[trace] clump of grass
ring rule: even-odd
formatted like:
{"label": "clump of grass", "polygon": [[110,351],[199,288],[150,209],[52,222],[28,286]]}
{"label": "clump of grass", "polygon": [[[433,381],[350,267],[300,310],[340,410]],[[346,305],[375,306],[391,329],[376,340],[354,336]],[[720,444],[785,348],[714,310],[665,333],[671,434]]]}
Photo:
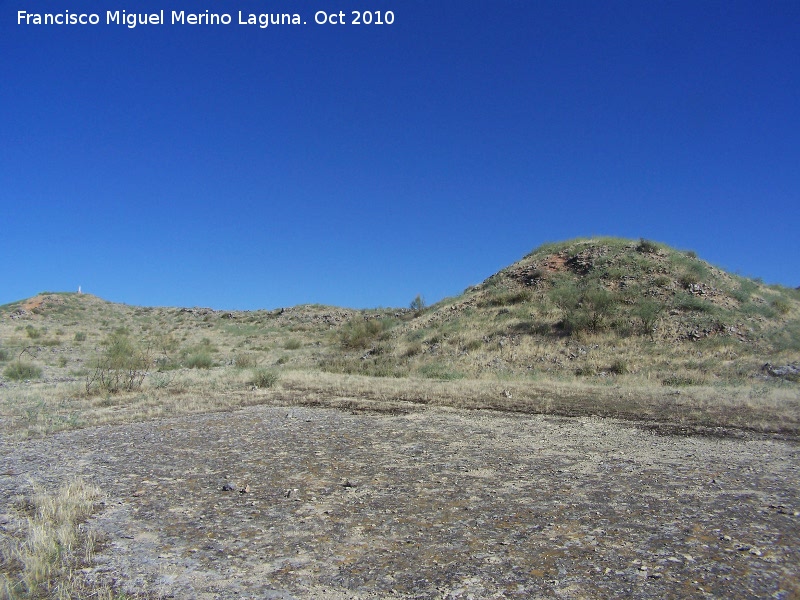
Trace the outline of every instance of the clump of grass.
{"label": "clump of grass", "polygon": [[779,314],[784,315],[788,314],[791,309],[789,302],[782,298],[776,298],[770,303],[772,308],[776,310]]}
{"label": "clump of grass", "polygon": [[661,380],[663,386],[678,387],[688,386],[695,385],[697,382],[693,378],[685,376],[673,375],[665,377]]}
{"label": "clump of grass", "polygon": [[235,367],[240,369],[247,368],[252,368],[256,366],[256,358],[253,354],[245,353],[237,353],[234,358],[234,363]]}
{"label": "clump of grass", "polygon": [[612,363],[608,368],[608,372],[619,375],[625,374],[629,372],[629,368],[627,362],[622,359],[615,359]]}
{"label": "clump of grass", "polygon": [[95,536],[91,530],[82,529],[80,525],[91,515],[101,495],[100,489],[77,477],[51,494],[34,483],[30,495],[18,499],[16,506],[17,517],[11,528],[11,535],[5,537],[4,544],[0,545],[0,561],[4,567],[4,573],[0,577],[0,595],[7,598],[70,598],[89,597],[100,590],[88,590],[82,580],[73,576],[75,571],[90,562],[96,543]]}
{"label": "clump of grass", "polygon": [[302,345],[301,341],[295,338],[291,338],[286,340],[283,346],[285,350],[295,350],[300,349]]}
{"label": "clump of grass", "polygon": [[201,350],[190,354],[186,358],[184,362],[186,367],[194,369],[208,369],[214,366],[214,361],[209,352]]}
{"label": "clump of grass", "polygon": [[8,352],[5,348],[0,347],[0,362],[5,362],[8,360],[10,356]]}
{"label": "clump of grass", "polygon": [[266,389],[274,387],[280,379],[279,375],[277,371],[268,369],[258,369],[253,372],[253,376],[250,383],[257,388]]}
{"label": "clump of grass", "polygon": [[456,380],[464,378],[464,374],[458,371],[452,370],[445,365],[438,363],[429,363],[419,368],[418,373],[423,377],[428,379],[449,380]]}
{"label": "clump of grass", "polygon": [[79,331],[74,334],[74,341],[77,342],[81,342],[86,341],[87,337],[85,332],[83,332]]}
{"label": "clump of grass", "polygon": [[31,339],[37,339],[41,337],[41,331],[37,329],[32,325],[27,325],[25,329],[27,336]]}
{"label": "clump of grass", "polygon": [[342,327],[338,334],[339,342],[342,348],[350,350],[365,349],[369,347],[377,340],[384,336],[395,324],[393,320],[389,319],[371,319],[367,320],[352,320]]}
{"label": "clump of grass", "polygon": [[17,361],[10,364],[4,369],[3,373],[6,378],[19,381],[39,379],[42,375],[42,369],[38,366],[31,363],[21,361]]}

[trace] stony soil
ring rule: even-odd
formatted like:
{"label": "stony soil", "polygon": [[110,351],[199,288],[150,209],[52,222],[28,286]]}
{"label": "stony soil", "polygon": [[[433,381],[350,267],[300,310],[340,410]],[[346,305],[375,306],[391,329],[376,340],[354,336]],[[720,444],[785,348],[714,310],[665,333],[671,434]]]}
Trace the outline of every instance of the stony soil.
{"label": "stony soil", "polygon": [[34,480],[53,487],[77,473],[103,488],[108,499],[91,523],[106,539],[95,567],[85,570],[85,577],[113,579],[122,590],[154,597],[195,598],[655,598],[800,598],[800,445],[798,441],[745,434],[718,436],[679,436],[649,426],[591,418],[566,418],[428,409],[393,415],[311,408],[252,407],[245,410],[73,431],[24,442],[0,441],[0,512]]}

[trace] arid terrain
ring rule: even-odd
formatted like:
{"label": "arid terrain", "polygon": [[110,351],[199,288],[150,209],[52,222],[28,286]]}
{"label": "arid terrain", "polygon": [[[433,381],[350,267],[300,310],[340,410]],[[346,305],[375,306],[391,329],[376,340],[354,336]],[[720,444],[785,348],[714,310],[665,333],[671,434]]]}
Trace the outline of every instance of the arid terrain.
{"label": "arid terrain", "polygon": [[53,487],[78,473],[103,490],[102,507],[86,526],[97,530],[103,546],[82,577],[110,581],[121,591],[146,597],[203,598],[562,598],[664,597],[797,598],[800,592],[800,445],[794,440],[750,434],[680,436],[641,424],[594,418],[570,418],[426,408],[390,415],[304,407],[251,407],[240,411],[80,429],[22,443],[2,443],[2,500],[10,503],[31,478]]}
{"label": "arid terrain", "polygon": [[0,308],[0,598],[298,598],[800,598],[800,292],[730,275],[695,257],[646,241],[599,239],[545,246],[463,294],[428,307],[420,296],[408,308],[361,310],[311,305],[260,311],[131,307],[84,294],[45,293]]}

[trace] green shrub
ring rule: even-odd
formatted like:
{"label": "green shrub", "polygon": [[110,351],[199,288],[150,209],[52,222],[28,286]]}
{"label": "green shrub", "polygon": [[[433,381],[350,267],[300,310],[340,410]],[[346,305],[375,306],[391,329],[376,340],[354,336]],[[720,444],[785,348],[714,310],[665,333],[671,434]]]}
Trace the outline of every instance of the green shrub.
{"label": "green shrub", "polygon": [[3,372],[4,376],[9,379],[17,381],[39,379],[42,375],[42,369],[34,364],[20,361],[16,361],[8,365]]}
{"label": "green shrub", "polygon": [[646,254],[653,254],[658,252],[658,245],[654,242],[641,238],[639,243],[636,247],[636,251]]}
{"label": "green shrub", "polygon": [[657,275],[654,280],[654,284],[659,287],[665,287],[670,286],[671,280],[668,276],[664,275]]}
{"label": "green shrub", "polygon": [[662,385],[667,386],[674,387],[678,387],[695,385],[697,382],[693,379],[689,377],[676,375],[672,375],[666,377],[662,379]]}
{"label": "green shrub", "polygon": [[85,332],[76,332],[74,335],[74,341],[77,342],[82,342],[86,340],[87,339],[86,334]]}
{"label": "green shrub", "polygon": [[410,304],[409,307],[415,314],[415,316],[419,316],[423,312],[427,305],[423,296],[418,294]]}
{"label": "green shrub", "polygon": [[258,369],[253,372],[253,376],[250,382],[253,386],[263,389],[271,388],[275,386],[279,379],[279,373],[273,370],[263,369]]}
{"label": "green shrub", "polygon": [[213,360],[209,352],[201,350],[190,354],[186,358],[184,362],[186,367],[196,369],[210,369],[214,364]]}
{"label": "green shrub", "polygon": [[510,290],[506,291],[497,291],[478,304],[482,307],[500,307],[513,305],[530,301],[532,296],[528,290]]}
{"label": "green shrub", "polygon": [[31,325],[27,325],[25,329],[26,331],[27,336],[31,339],[37,339],[41,337],[41,332],[33,326]]}
{"label": "green shrub", "polygon": [[612,373],[619,375],[627,374],[628,370],[628,366],[626,362],[622,359],[615,359],[612,363],[607,370]]}
{"label": "green shrub", "polygon": [[9,359],[9,355],[8,351],[4,348],[0,347],[0,362],[4,362],[8,360]]}
{"label": "green shrub", "polygon": [[698,297],[686,293],[682,293],[675,296],[675,306],[679,309],[685,311],[708,312],[712,312],[714,307],[711,303]]}
{"label": "green shrub", "polygon": [[775,298],[771,303],[772,308],[776,310],[779,314],[784,315],[788,314],[791,309],[789,302],[782,298]]}
{"label": "green shrub", "polygon": [[369,347],[377,340],[382,338],[395,324],[393,320],[389,319],[378,319],[360,320],[356,319],[350,321],[341,328],[338,333],[339,344],[345,349],[352,350],[365,349]]}
{"label": "green shrub", "polygon": [[739,284],[738,288],[732,292],[732,296],[741,303],[743,304],[749,301],[752,294],[757,288],[757,286],[753,281],[742,279]]}
{"label": "green shrub", "polygon": [[302,344],[299,339],[292,338],[285,341],[283,347],[287,350],[296,350],[301,348]]}
{"label": "green shrub", "polygon": [[778,329],[771,332],[768,336],[769,341],[776,352],[785,351],[800,351],[800,319],[793,319],[784,324]]}
{"label": "green shrub", "polygon": [[91,369],[86,379],[86,394],[97,388],[109,393],[116,393],[123,390],[128,391],[140,389],[143,381],[148,372],[153,368],[154,362],[148,349],[143,349],[130,338],[126,330],[118,329],[101,342],[105,350],[91,363]]}
{"label": "green shrub", "polygon": [[650,298],[644,298],[633,307],[632,314],[640,321],[642,334],[652,336],[655,324],[664,307],[662,303]]}

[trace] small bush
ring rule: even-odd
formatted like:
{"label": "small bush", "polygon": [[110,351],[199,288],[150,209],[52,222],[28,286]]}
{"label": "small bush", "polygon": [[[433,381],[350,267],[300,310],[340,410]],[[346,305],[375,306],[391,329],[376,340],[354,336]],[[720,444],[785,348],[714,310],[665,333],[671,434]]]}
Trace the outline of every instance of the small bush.
{"label": "small bush", "polygon": [[641,238],[639,243],[636,247],[636,251],[646,254],[654,254],[658,252],[658,245],[651,241]]}
{"label": "small bush", "polygon": [[3,372],[4,376],[9,379],[18,381],[39,379],[42,374],[42,369],[34,364],[20,361],[16,361],[7,366]]}
{"label": "small bush", "polygon": [[41,332],[33,326],[31,325],[27,325],[25,329],[26,331],[27,336],[31,339],[37,339],[41,337]]}
{"label": "small bush", "polygon": [[686,311],[709,312],[713,311],[713,305],[707,301],[687,293],[682,293],[676,297],[676,307],[681,310]]}
{"label": "small bush", "polygon": [[296,350],[302,347],[302,343],[297,339],[291,338],[284,343],[283,347],[287,350]]}
{"label": "small bush", "polygon": [[612,363],[607,370],[611,373],[622,375],[628,373],[628,365],[624,360],[620,359],[615,359]]}
{"label": "small bush", "polygon": [[732,292],[733,297],[743,304],[749,301],[752,294],[757,288],[757,286],[754,281],[742,279],[737,289]]}
{"label": "small bush", "polygon": [[7,350],[3,348],[0,347],[0,362],[4,362],[8,360],[9,358],[9,354]]}
{"label": "small bush", "polygon": [[530,292],[526,290],[511,290],[507,291],[494,293],[486,299],[480,302],[479,306],[484,307],[500,307],[518,304],[530,301],[532,297]]}
{"label": "small bush", "polygon": [[654,327],[659,316],[663,310],[663,305],[659,302],[650,298],[645,298],[634,306],[633,314],[640,321],[642,334],[652,336]]}
{"label": "small bush", "polygon": [[76,332],[74,335],[74,341],[77,342],[82,342],[86,340],[86,333],[84,332]]}
{"label": "small bush", "polygon": [[678,281],[682,288],[686,289],[701,282],[696,274],[691,272],[687,272],[680,275]]}
{"label": "small bush", "polygon": [[417,341],[410,343],[404,351],[402,356],[406,358],[412,357],[422,353],[423,351],[423,347],[421,343]]}
{"label": "small bush", "polygon": [[664,275],[657,275],[654,280],[654,284],[659,287],[665,287],[670,286],[671,280],[668,276]]}
{"label": "small bush", "polygon": [[415,316],[419,316],[423,312],[427,305],[423,296],[418,294],[410,304],[409,307],[415,314]]}
{"label": "small bush", "polygon": [[92,369],[86,379],[86,393],[90,393],[95,387],[109,393],[116,393],[123,390],[128,391],[140,389],[143,381],[148,372],[153,368],[154,362],[148,349],[141,349],[137,343],[130,339],[126,331],[119,329],[107,337],[103,342],[105,349],[93,362]]}
{"label": "small bush", "polygon": [[186,367],[196,369],[209,369],[215,364],[209,352],[203,351],[197,351],[187,356],[184,362]]}
{"label": "small bush", "polygon": [[266,389],[274,387],[279,379],[279,375],[275,370],[259,369],[253,372],[253,377],[250,383],[257,388]]}
{"label": "small bush", "polygon": [[351,320],[339,330],[338,335],[340,345],[345,349],[354,350],[365,349],[371,347],[374,341],[381,338],[390,329],[394,326],[394,322],[390,319],[371,319],[369,320]]}
{"label": "small bush", "polygon": [[234,364],[236,368],[252,368],[256,366],[256,359],[254,355],[246,353],[237,353],[234,358]]}
{"label": "small bush", "polygon": [[695,259],[697,258],[697,256],[696,252],[692,250],[689,250],[685,252],[685,253],[688,258]]}
{"label": "small bush", "polygon": [[779,314],[784,315],[788,314],[791,309],[789,302],[782,298],[775,298],[771,303],[772,308],[776,310]]}

